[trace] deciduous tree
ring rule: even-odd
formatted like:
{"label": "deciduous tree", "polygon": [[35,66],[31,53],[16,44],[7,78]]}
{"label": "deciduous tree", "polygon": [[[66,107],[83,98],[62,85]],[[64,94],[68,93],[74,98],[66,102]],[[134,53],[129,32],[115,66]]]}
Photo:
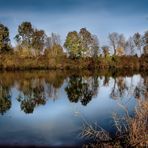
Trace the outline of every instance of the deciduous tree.
{"label": "deciduous tree", "polygon": [[148,31],[146,31],[144,35],[144,49],[143,47],[144,51],[144,54],[147,55],[148,55]]}
{"label": "deciduous tree", "polygon": [[69,32],[66,38],[66,40],[64,44],[64,46],[67,50],[70,56],[71,57],[75,57],[73,58],[80,57],[81,57],[81,49],[82,49],[81,45],[82,45],[81,41],[79,37],[79,34],[75,31],[71,32]]}
{"label": "deciduous tree", "polygon": [[43,50],[46,40],[46,35],[44,31],[42,30],[38,30],[36,29],[33,31],[31,43],[32,48],[39,51]]}
{"label": "deciduous tree", "polygon": [[125,38],[123,34],[119,34],[115,32],[112,33],[108,35],[110,36],[108,36],[110,41],[110,43],[114,51],[114,55],[118,55],[116,54],[120,55],[120,52],[122,48],[124,50],[125,49],[125,45],[126,41],[125,43]]}
{"label": "deciduous tree", "polygon": [[103,45],[102,50],[105,58],[106,57],[109,55],[109,46],[104,46]]}
{"label": "deciduous tree", "polygon": [[128,53],[132,55],[136,54],[135,53],[135,43],[132,37],[131,37],[127,40],[126,44],[126,48]]}
{"label": "deciduous tree", "polygon": [[66,38],[66,40],[64,46],[64,47],[68,49],[68,52],[71,57],[96,57],[98,56],[99,46],[99,41],[97,37],[97,36],[91,34],[86,28],[82,28],[79,33],[75,32],[77,31],[69,32]]}
{"label": "deciduous tree", "polygon": [[8,50],[12,49],[10,47],[9,31],[9,29],[5,26],[2,24],[0,24],[0,52],[10,51]]}
{"label": "deciduous tree", "polygon": [[142,38],[141,34],[137,32],[137,33],[134,34],[133,39],[135,44],[138,49],[139,51],[140,49],[140,54],[142,54],[141,48],[142,46]]}
{"label": "deciduous tree", "polygon": [[34,32],[34,30],[31,23],[29,22],[22,22],[21,26],[20,24],[18,28],[18,33],[15,37],[15,39],[21,46],[29,49],[31,46],[32,36]]}

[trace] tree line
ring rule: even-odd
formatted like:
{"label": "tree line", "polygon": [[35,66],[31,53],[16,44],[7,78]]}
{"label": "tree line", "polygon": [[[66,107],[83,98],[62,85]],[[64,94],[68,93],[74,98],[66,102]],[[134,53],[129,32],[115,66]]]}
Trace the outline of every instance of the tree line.
{"label": "tree line", "polygon": [[49,54],[52,56],[58,56],[62,55],[67,54],[68,57],[75,58],[91,57],[95,58],[99,56],[103,56],[106,57],[112,55],[122,56],[125,55],[136,55],[139,49],[140,55],[144,54],[144,55],[148,54],[148,31],[147,31],[143,34],[138,33],[138,32],[133,35],[126,40],[123,34],[115,33],[117,32],[109,33],[109,36],[108,34],[109,45],[105,45],[101,46],[99,42],[99,40],[97,36],[92,34],[85,28],[81,28],[79,32],[76,31],[68,32],[63,47],[61,44],[61,40],[59,35],[54,33],[51,34],[51,36],[47,36],[44,30],[41,30],[33,27],[33,25],[29,22],[22,22],[18,27],[17,33],[15,37],[14,38],[16,42],[17,43],[15,47],[13,48],[10,41],[9,31],[8,27],[2,24],[0,24],[0,54],[5,53],[11,52],[15,53],[16,52],[20,54],[21,56],[21,53],[31,55],[29,56],[45,55]]}

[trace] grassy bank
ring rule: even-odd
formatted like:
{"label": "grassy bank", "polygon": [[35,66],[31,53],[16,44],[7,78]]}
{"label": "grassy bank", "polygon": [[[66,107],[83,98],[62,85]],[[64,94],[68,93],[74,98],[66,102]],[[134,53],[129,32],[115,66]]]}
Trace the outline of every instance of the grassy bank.
{"label": "grassy bank", "polygon": [[136,56],[124,56],[120,57],[118,56],[114,56],[103,58],[105,57],[92,58],[88,58],[72,59],[68,58],[65,56],[50,57],[48,56],[42,55],[35,57],[28,57],[30,56],[23,57],[19,56],[16,54],[1,54],[0,57],[0,69],[3,70],[27,70],[34,69],[43,70],[49,69],[72,70],[80,69],[80,70],[84,69],[88,70],[101,69],[123,69],[142,70],[147,70],[148,68],[148,56],[143,56],[139,58]]}
{"label": "grassy bank", "polygon": [[86,125],[83,130],[81,134],[85,137],[93,138],[94,140],[94,142],[89,144],[90,145],[84,145],[84,147],[88,147],[99,148],[97,147],[106,148],[112,148],[131,147],[147,147],[148,145],[148,100],[146,99],[144,100],[139,100],[137,104],[138,104],[136,108],[135,109],[135,113],[134,117],[129,116],[128,111],[127,109],[126,111],[126,107],[122,106],[126,113],[125,112],[125,116],[120,117],[117,113],[113,115],[114,125],[116,127],[116,131],[115,136],[111,136],[109,132],[105,130],[98,126],[100,128],[97,128],[91,125]]}

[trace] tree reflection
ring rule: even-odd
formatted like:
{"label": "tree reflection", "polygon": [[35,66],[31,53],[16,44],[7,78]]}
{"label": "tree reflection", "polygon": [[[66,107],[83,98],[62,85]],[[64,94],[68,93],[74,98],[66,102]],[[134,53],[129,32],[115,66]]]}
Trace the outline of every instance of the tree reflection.
{"label": "tree reflection", "polygon": [[[99,88],[99,84],[103,84],[103,86],[111,88],[109,94],[112,99],[129,98],[133,97],[137,99],[142,98],[148,98],[148,78],[147,74],[139,75],[135,77],[131,76],[129,77],[119,76],[113,79],[112,78],[112,73],[104,73],[100,75],[96,73],[92,74],[87,71],[84,73],[70,73],[70,71],[66,72],[62,71],[42,72],[43,71],[37,72],[17,72],[16,73],[10,72],[9,73],[5,72],[0,73],[0,113],[3,114],[10,109],[11,105],[11,99],[10,88],[15,88],[19,93],[17,99],[20,103],[21,110],[22,110],[26,113],[32,113],[37,107],[41,105],[45,105],[48,100],[50,99],[54,100],[59,98],[58,96],[59,90],[62,86],[68,76],[67,86],[65,89],[69,100],[76,103],[79,102],[85,106],[91,101],[93,97],[97,96]],[[102,88],[105,89],[107,88]]]}
{"label": "tree reflection", "polygon": [[110,95],[112,99],[117,99],[125,97],[126,93],[127,90],[128,92],[128,88],[129,89],[127,85],[126,86],[125,78],[121,77],[117,77],[119,78],[115,78],[114,81],[113,87],[111,92]]}
{"label": "tree reflection", "polygon": [[124,97],[126,95],[126,91],[128,91],[128,88],[126,84],[125,79],[124,77],[119,77],[117,80],[118,91],[119,93],[119,97]]}
{"label": "tree reflection", "polygon": [[91,79],[85,79],[79,76],[71,76],[69,79],[69,81],[67,87],[65,89],[66,92],[70,101],[73,102],[78,103],[76,102],[80,101],[82,105],[86,105],[91,101],[92,97],[96,95],[97,93],[98,84],[98,80],[97,77],[92,78],[91,76]]}
{"label": "tree reflection", "polygon": [[109,86],[109,84],[110,78],[107,76],[104,77],[103,86]]}
{"label": "tree reflection", "polygon": [[48,97],[54,100],[56,100],[58,97],[58,88],[56,88],[52,85],[54,84],[46,83],[45,88],[45,92],[46,92]]}
{"label": "tree reflection", "polygon": [[116,79],[115,77],[113,86],[110,96],[112,99],[117,99],[118,98],[117,94],[116,85],[117,81],[116,83]]}
{"label": "tree reflection", "polygon": [[0,112],[2,115],[6,112],[11,108],[11,99],[10,101],[11,96],[9,91],[9,87],[5,87],[1,85],[0,88]]}
{"label": "tree reflection", "polygon": [[[148,78],[146,75],[144,78],[140,77],[140,79],[138,83],[137,84],[133,83],[133,77],[132,77],[126,81],[126,78],[122,77],[115,78],[114,81],[111,93],[110,92],[110,96],[112,99],[127,98],[130,96],[131,97],[133,97],[137,99],[146,99],[148,96]],[[131,78],[131,82],[130,80]]]}
{"label": "tree reflection", "polygon": [[145,76],[144,79],[145,91],[145,99],[148,99],[148,76]]}
{"label": "tree reflection", "polygon": [[144,78],[141,77],[139,82],[135,88],[134,91],[134,97],[137,99],[147,99],[148,95],[148,77],[146,76],[142,77]]}
{"label": "tree reflection", "polygon": [[134,92],[134,96],[136,99],[140,99],[141,97],[141,91],[140,87],[136,86]]}
{"label": "tree reflection", "polygon": [[[35,107],[39,106],[40,105],[45,105],[46,103],[46,99],[44,91],[44,89],[43,85],[39,83],[39,80],[38,82],[35,78],[35,80],[29,81],[27,83],[27,87],[24,87],[22,85],[21,91],[18,98],[17,98],[18,100],[21,104],[21,110],[22,110],[26,113],[33,113]],[[25,85],[26,86],[26,82]]]}

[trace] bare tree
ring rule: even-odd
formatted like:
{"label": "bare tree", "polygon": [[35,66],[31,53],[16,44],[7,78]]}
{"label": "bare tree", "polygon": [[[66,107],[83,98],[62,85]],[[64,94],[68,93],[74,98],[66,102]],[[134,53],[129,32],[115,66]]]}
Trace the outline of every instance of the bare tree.
{"label": "bare tree", "polygon": [[109,33],[109,37],[108,35],[110,42],[111,46],[112,46],[114,51],[114,55],[116,55],[116,51],[118,43],[118,34],[114,32],[110,34]]}
{"label": "bare tree", "polygon": [[99,50],[99,40],[97,36],[96,35],[92,35],[92,42],[89,48],[90,54],[90,56],[96,58],[98,56]]}
{"label": "bare tree", "polygon": [[113,48],[114,52],[114,55],[117,55],[117,52],[119,56],[121,54],[121,50],[123,55],[124,53],[125,45],[126,41],[125,43],[125,38],[123,34],[119,34],[115,32],[111,33],[110,33],[108,37],[109,37],[110,43]]}
{"label": "bare tree", "polygon": [[55,45],[60,45],[61,43],[60,35],[56,34],[57,33],[52,33],[51,36],[47,37],[46,44],[46,48],[51,48]]}
{"label": "bare tree", "polygon": [[130,37],[126,43],[126,48],[129,52],[129,54],[134,55],[135,53],[135,45],[134,41],[132,37]]}
{"label": "bare tree", "polygon": [[134,42],[136,46],[138,49],[139,51],[140,49],[140,54],[142,54],[141,48],[142,46],[142,35],[141,37],[140,33],[135,33],[133,37]]}

